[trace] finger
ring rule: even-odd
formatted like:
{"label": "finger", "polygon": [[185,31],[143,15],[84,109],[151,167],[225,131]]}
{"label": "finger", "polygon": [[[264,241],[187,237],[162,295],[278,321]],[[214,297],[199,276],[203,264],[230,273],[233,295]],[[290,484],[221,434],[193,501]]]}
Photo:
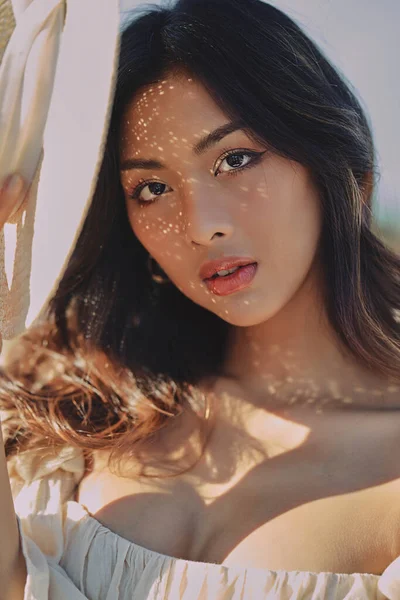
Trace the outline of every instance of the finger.
{"label": "finger", "polygon": [[0,227],[2,227],[14,210],[16,206],[20,204],[24,196],[25,182],[21,175],[15,174],[8,177],[4,183],[0,191]]}

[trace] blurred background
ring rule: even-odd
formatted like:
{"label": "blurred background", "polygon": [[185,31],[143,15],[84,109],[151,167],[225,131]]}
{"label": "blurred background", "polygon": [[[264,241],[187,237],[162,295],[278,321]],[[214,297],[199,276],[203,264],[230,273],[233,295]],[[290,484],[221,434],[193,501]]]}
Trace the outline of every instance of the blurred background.
{"label": "blurred background", "polygon": [[[328,57],[351,84],[367,113],[373,132],[377,153],[377,167],[380,173],[374,197],[375,228],[396,250],[400,251],[400,82],[398,61],[400,54],[399,27],[400,21],[400,0],[383,0],[372,2],[364,0],[271,0],[270,3],[287,13],[292,18],[315,40]],[[125,12],[139,5],[148,4],[162,4],[162,0],[143,2],[139,0],[120,0],[122,21],[125,17]]]}

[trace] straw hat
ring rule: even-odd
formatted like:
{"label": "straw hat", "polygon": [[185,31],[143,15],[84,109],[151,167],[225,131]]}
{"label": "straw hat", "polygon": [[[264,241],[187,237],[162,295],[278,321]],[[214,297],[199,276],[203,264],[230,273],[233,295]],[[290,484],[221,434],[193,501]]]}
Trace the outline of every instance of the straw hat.
{"label": "straw hat", "polygon": [[89,207],[102,159],[114,94],[119,53],[120,31],[119,0],[0,0],[0,183],[10,173],[19,172],[32,184],[23,204],[10,218],[0,236],[0,333],[3,339],[11,339],[33,323],[54,291],[63,273]]}

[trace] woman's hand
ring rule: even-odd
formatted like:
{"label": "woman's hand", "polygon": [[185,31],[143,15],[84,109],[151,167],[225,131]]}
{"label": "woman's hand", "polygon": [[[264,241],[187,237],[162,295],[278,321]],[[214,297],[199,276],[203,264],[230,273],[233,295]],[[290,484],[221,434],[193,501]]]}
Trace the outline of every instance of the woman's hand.
{"label": "woman's hand", "polygon": [[15,175],[7,177],[0,189],[0,230],[1,230],[11,214],[15,212],[21,205],[27,192],[25,180],[18,174],[13,174]]}

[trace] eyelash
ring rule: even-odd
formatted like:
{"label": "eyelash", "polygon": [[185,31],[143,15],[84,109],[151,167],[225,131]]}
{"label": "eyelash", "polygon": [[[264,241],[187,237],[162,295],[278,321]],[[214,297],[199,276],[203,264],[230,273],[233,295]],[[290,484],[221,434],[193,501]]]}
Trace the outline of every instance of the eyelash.
{"label": "eyelash", "polygon": [[[258,152],[241,149],[231,150],[223,149],[223,153],[219,159],[218,169],[226,158],[237,155],[243,155],[250,156],[251,160],[243,167],[235,168],[225,174],[233,176],[246,169],[255,166],[259,162],[266,151]],[[162,185],[167,185],[157,180],[141,180],[133,189],[128,195],[132,199],[136,200],[141,205],[146,205],[153,204],[157,199],[144,201],[139,199],[139,195],[146,186],[152,183],[159,183]],[[165,194],[160,194],[156,198],[161,196]]]}

